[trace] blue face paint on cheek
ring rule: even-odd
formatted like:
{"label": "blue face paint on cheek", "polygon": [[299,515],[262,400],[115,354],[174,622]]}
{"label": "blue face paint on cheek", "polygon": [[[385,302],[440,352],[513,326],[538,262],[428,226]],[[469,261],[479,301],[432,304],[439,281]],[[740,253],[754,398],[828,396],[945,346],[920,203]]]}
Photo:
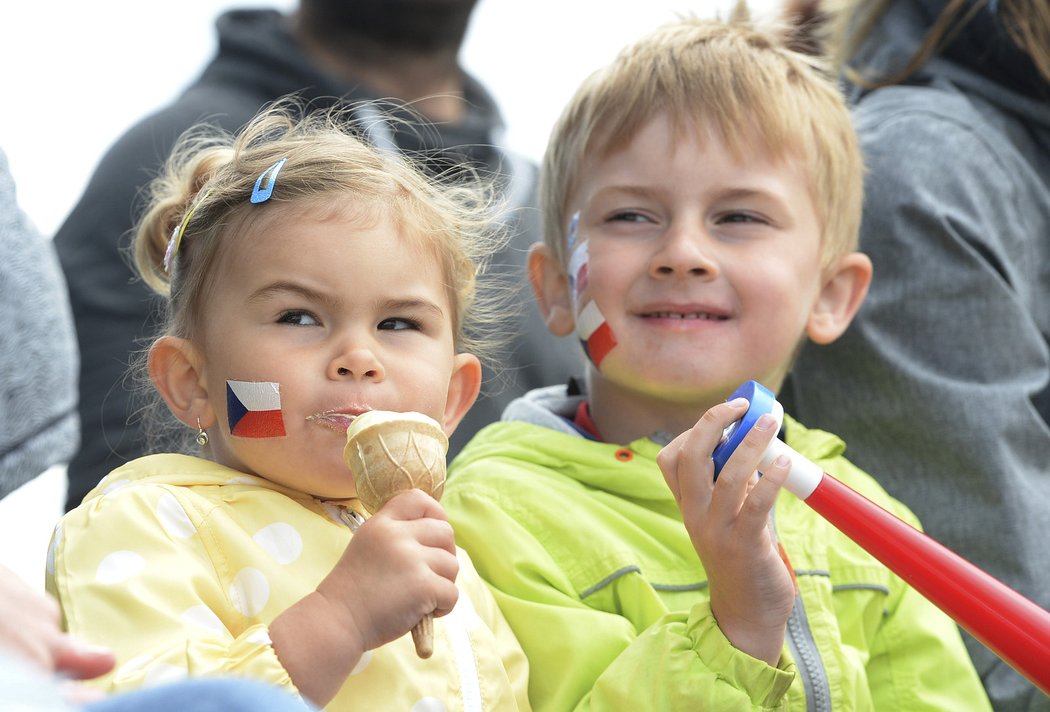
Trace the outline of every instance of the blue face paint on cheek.
{"label": "blue face paint on cheek", "polygon": [[227,404],[230,433],[235,437],[254,438],[284,437],[286,434],[281,407],[279,384],[270,382],[251,382],[227,380]]}
{"label": "blue face paint on cheek", "polygon": [[575,248],[578,235],[578,231],[580,216],[580,212],[576,211],[572,216],[569,223],[567,231],[566,248],[567,252],[571,253]]}
{"label": "blue face paint on cheek", "polygon": [[570,258],[568,269],[570,288],[574,311],[576,309],[580,295],[587,286],[589,269],[589,250],[588,243],[584,242],[573,251]]}

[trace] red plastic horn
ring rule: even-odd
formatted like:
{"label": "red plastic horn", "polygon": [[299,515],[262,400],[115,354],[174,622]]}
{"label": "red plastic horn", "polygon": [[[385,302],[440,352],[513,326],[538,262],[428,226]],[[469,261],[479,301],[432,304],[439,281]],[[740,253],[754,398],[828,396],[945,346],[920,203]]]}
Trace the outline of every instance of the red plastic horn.
{"label": "red plastic horn", "polygon": [[[1050,694],[1050,613],[1019,593],[828,474],[778,439],[774,439],[759,462],[760,471],[780,455],[785,454],[791,459],[792,467],[784,487],[790,491],[947,614],[959,625],[1045,693]],[[767,411],[782,420],[783,409],[769,390],[754,381],[748,381],[731,398],[745,397],[751,405],[744,417],[726,429],[722,442],[713,454],[717,474],[758,418]]]}

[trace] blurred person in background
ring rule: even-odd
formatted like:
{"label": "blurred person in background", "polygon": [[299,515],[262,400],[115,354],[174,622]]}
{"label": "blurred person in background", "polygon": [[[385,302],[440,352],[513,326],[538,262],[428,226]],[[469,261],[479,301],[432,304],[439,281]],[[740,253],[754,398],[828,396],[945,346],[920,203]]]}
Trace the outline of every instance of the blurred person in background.
{"label": "blurred person in background", "polygon": [[[868,170],[860,249],[872,258],[875,273],[868,296],[848,332],[832,345],[806,344],[782,397],[789,412],[813,426],[838,433],[850,444],[847,455],[916,513],[931,536],[1049,610],[1050,572],[1046,550],[1050,515],[1050,5],[1046,0],[857,0],[845,16],[843,55]],[[1050,710],[1050,700],[968,635],[967,645],[997,710]]]}
{"label": "blurred person in background", "polygon": [[64,281],[52,243],[38,232],[18,205],[15,187],[5,154],[0,150],[0,305],[4,305],[0,313],[0,403],[0,499],[54,465],[67,462],[77,449],[78,435],[76,401],[77,349],[74,329]]}

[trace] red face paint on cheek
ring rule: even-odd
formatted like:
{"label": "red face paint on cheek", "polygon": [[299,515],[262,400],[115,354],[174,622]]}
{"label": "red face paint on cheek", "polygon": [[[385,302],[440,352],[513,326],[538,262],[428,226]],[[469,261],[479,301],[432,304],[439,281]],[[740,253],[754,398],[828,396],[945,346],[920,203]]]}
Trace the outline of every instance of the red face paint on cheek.
{"label": "red face paint on cheek", "polygon": [[249,382],[227,380],[227,399],[229,426],[232,436],[248,438],[260,438],[281,437],[286,435],[280,401],[279,384],[268,382]]}
{"label": "red face paint on cheek", "polygon": [[596,368],[600,368],[602,361],[617,343],[613,333],[596,303],[591,300],[581,311],[577,319],[577,331],[579,335],[585,352]]}
{"label": "red face paint on cheek", "polygon": [[[600,368],[601,362],[617,342],[606,320],[595,302],[590,300],[579,313],[577,319],[577,329],[584,351],[596,368]],[[578,245],[571,255],[568,268],[571,293],[574,309],[588,284],[589,270],[589,243],[585,241]]]}

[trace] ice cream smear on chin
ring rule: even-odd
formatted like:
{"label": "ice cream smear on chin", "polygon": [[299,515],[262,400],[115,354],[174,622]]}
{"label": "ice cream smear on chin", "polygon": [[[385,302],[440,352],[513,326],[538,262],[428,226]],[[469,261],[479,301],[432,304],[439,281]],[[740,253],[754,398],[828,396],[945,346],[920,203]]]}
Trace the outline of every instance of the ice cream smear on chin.
{"label": "ice cream smear on chin", "polygon": [[[344,450],[344,459],[353,476],[359,500],[367,511],[374,514],[392,497],[402,491],[418,488],[439,499],[443,491],[446,469],[447,436],[437,422],[425,415],[413,412],[368,411],[354,419],[347,431],[347,443]],[[422,658],[429,658],[433,651],[432,617],[428,615],[411,630],[417,653]]]}

